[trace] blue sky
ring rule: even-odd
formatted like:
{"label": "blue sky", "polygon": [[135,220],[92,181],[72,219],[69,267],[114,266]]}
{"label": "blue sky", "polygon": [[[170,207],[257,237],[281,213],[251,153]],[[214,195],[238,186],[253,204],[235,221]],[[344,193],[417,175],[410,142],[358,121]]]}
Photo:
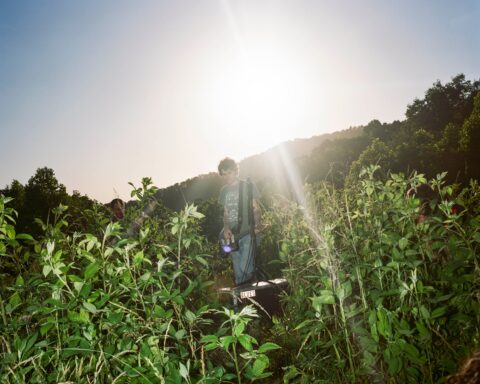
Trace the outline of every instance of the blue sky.
{"label": "blue sky", "polygon": [[4,1],[0,2],[0,187],[16,179],[25,184],[38,167],[47,166],[54,169],[59,180],[71,191],[75,189],[106,202],[117,195],[125,199],[129,196],[129,180],[137,184],[143,176],[150,176],[160,188],[199,174],[214,171],[219,159],[229,156],[239,159],[263,151],[284,140],[310,136],[364,124],[375,118],[385,122],[404,118],[405,107],[437,80],[444,82],[461,72],[471,79],[480,77],[480,1],[284,1],[280,0],[208,1]]}

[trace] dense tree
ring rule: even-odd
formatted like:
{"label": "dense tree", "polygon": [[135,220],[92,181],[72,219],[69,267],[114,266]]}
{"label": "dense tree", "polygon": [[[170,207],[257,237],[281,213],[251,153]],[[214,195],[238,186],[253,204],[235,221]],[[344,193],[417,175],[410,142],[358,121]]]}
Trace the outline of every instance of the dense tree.
{"label": "dense tree", "polygon": [[306,179],[310,182],[315,182],[321,180],[328,180],[338,187],[342,187],[344,183],[345,178],[348,174],[351,163],[357,159],[358,157],[371,141],[370,137],[365,134],[358,137],[343,139],[344,138],[331,141],[326,141],[319,147],[313,151],[308,162],[304,162],[304,169],[302,170]]}
{"label": "dense tree", "polygon": [[415,100],[407,109],[405,121],[388,124],[381,124],[377,119],[370,122],[364,129],[364,135],[375,140],[358,158],[353,164],[349,174],[356,175],[363,166],[373,163],[379,163],[383,169],[395,172],[410,172],[414,170],[424,173],[429,176],[448,171],[447,182],[460,182],[466,184],[470,178],[479,178],[480,159],[477,148],[480,143],[480,98],[479,94],[480,82],[476,81],[466,81],[464,75],[458,75],[450,82],[444,85],[439,82],[434,83],[432,87],[426,91],[425,98]]}
{"label": "dense tree", "polygon": [[469,115],[473,105],[473,98],[480,88],[480,81],[467,81],[462,73],[453,78],[451,82],[443,85],[438,80],[432,87],[427,90],[423,99],[415,99],[414,102],[407,107],[406,115],[408,120],[412,123],[412,128],[422,128],[439,136],[448,123],[462,123],[465,118]]}
{"label": "dense tree", "polygon": [[34,219],[39,218],[42,220],[48,220],[50,211],[66,200],[67,194],[65,186],[59,182],[55,176],[54,170],[47,167],[37,169],[36,173],[29,179],[25,189],[25,208],[22,213],[25,221],[25,227],[29,233],[39,233],[38,226],[34,225]]}
{"label": "dense tree", "polygon": [[478,92],[475,98],[472,113],[464,123],[461,129],[459,142],[460,148],[465,154],[466,158],[466,172],[468,177],[480,179],[480,92]]}
{"label": "dense tree", "polygon": [[13,200],[11,203],[11,207],[18,212],[22,210],[24,206],[25,202],[25,187],[17,180],[13,180],[10,186],[7,186],[5,190],[3,191],[4,195],[13,198]]}
{"label": "dense tree", "polygon": [[62,203],[68,206],[71,217],[70,230],[75,231],[84,231],[91,230],[88,218],[85,213],[92,209],[94,205],[94,201],[90,199],[87,195],[83,195],[78,191],[74,189],[72,195],[67,195],[65,199]]}
{"label": "dense tree", "polygon": [[54,170],[47,167],[37,169],[35,173],[28,181],[26,185],[22,185],[18,180],[13,180],[11,184],[2,191],[3,195],[14,198],[11,205],[18,214],[17,223],[17,230],[21,232],[25,232],[37,235],[41,234],[41,228],[34,220],[39,219],[43,222],[47,222],[50,218],[50,214],[51,210],[61,204],[68,206],[71,219],[69,231],[82,230],[87,230],[87,221],[85,215],[94,205],[94,201],[87,196],[75,190],[71,196],[66,191],[66,187],[57,180]]}
{"label": "dense tree", "polygon": [[379,139],[375,139],[361,154],[352,164],[350,168],[350,172],[346,180],[347,185],[355,184],[358,179],[361,170],[365,165],[372,164],[380,165],[381,170],[390,170],[396,168],[397,161],[395,153],[389,146]]}

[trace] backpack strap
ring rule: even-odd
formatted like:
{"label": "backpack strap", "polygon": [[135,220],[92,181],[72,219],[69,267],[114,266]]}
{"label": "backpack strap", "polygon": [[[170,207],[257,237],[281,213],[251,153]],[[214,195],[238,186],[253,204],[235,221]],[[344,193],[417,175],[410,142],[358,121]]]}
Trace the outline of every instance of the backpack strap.
{"label": "backpack strap", "polygon": [[252,183],[249,178],[248,180],[247,178],[247,191],[248,217],[249,229],[251,233],[254,232],[255,225],[254,221],[253,208],[253,187]]}
{"label": "backpack strap", "polygon": [[243,217],[243,195],[244,185],[245,181],[241,180],[239,182],[239,192],[238,211],[238,220],[237,229],[239,235],[242,229]]}

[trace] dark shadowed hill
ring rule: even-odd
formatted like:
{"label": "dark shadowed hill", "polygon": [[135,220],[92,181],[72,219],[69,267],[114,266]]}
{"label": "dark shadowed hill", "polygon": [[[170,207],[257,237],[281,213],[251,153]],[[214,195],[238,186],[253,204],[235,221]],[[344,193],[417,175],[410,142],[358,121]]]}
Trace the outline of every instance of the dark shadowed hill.
{"label": "dark shadowed hill", "polygon": [[[293,170],[301,159],[310,156],[312,151],[328,140],[348,139],[360,136],[362,132],[362,127],[356,127],[345,130],[316,136],[309,138],[291,140],[280,144],[260,154],[248,157],[240,161],[240,178],[250,178],[261,186],[267,184],[277,192],[290,194],[290,181],[293,173],[297,174]],[[156,197],[169,208],[175,210],[181,210],[186,203],[204,201],[218,195],[223,182],[216,172],[207,174],[198,176],[159,190]]]}

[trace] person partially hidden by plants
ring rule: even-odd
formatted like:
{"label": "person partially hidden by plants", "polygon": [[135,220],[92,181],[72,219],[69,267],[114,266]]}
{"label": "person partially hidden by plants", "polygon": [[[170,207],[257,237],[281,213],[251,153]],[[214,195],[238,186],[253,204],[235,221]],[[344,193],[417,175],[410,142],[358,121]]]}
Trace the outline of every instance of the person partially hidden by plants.
{"label": "person partially hidden by plants", "polygon": [[150,199],[146,205],[143,211],[141,211],[139,215],[135,217],[133,221],[125,220],[126,203],[120,198],[114,198],[111,202],[105,205],[110,209],[110,220],[113,222],[118,222],[122,221],[122,227],[125,226],[125,234],[130,237],[134,236],[137,234],[143,223],[147,218],[149,218],[154,211],[157,204],[154,199]]}
{"label": "person partially hidden by plants", "polygon": [[113,222],[117,222],[122,220],[124,218],[125,214],[125,203],[122,199],[118,198],[116,198],[106,205],[111,209],[111,219]]}
{"label": "person partially hidden by plants", "polygon": [[418,224],[422,223],[433,213],[432,204],[435,204],[436,195],[433,189],[427,184],[421,184],[416,187],[411,187],[406,193],[407,197],[414,198],[418,198],[420,201],[420,209],[415,221]]}
{"label": "person partially hidden by plants", "polygon": [[232,258],[235,281],[237,286],[251,281],[255,276],[255,255],[261,229],[261,211],[259,201],[260,195],[257,188],[252,182],[239,179],[238,174],[239,171],[237,163],[232,159],[227,157],[219,162],[218,169],[219,174],[224,178],[225,184],[220,193],[218,201],[223,208],[223,228],[220,235],[224,245],[225,252],[229,252]]}
{"label": "person partially hidden by plants", "polygon": [[157,204],[155,200],[154,199],[150,199],[144,210],[140,213],[130,225],[127,230],[127,235],[131,237],[135,235],[139,230],[146,219],[150,217],[154,211]]}
{"label": "person partially hidden by plants", "polygon": [[[425,222],[427,219],[435,214],[440,214],[442,210],[441,208],[441,203],[439,195],[427,184],[420,184],[419,186],[410,188],[406,193],[407,197],[412,198],[418,198],[420,201],[420,209],[415,221],[418,224]],[[463,206],[453,201],[450,202],[444,201],[443,213],[448,216],[453,215],[460,215],[466,210]],[[445,211],[445,206],[449,208]]]}

